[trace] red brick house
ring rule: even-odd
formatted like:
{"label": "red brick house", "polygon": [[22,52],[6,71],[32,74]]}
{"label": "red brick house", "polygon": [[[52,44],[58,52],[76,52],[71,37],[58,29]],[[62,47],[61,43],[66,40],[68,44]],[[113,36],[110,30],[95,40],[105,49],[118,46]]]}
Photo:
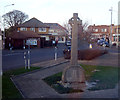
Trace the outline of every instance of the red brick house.
{"label": "red brick house", "polygon": [[51,34],[50,39],[55,40],[57,40],[59,44],[60,43],[65,43],[66,40],[68,35],[68,32],[64,27],[57,23],[44,23],[51,28],[49,28],[49,33],[47,34]]}
{"label": "red brick house", "polygon": [[[109,39],[110,36],[110,33],[111,33],[111,25],[96,25],[94,24],[94,25],[91,25],[88,27],[88,29],[92,33],[92,37],[93,39],[98,39],[98,38],[108,38]],[[117,38],[119,43],[120,42],[120,32],[119,32],[120,30],[117,25],[112,24],[112,44],[114,44],[115,43],[116,44],[117,43]],[[118,30],[117,30],[118,29]],[[118,33],[119,33],[119,34]]]}
{"label": "red brick house", "polygon": [[97,25],[93,24],[95,25],[90,25],[88,28],[90,32],[91,30],[92,36],[92,37],[96,39],[99,38],[103,38],[108,37],[110,32],[110,28],[109,27],[111,26],[105,25]]}
{"label": "red brick house", "polygon": [[7,37],[6,42],[6,48],[10,48],[8,47],[11,46],[16,49],[19,48],[28,47],[29,44],[31,48],[35,47],[40,48],[40,47],[44,47],[47,40],[47,38],[52,34],[48,34],[49,30],[49,26],[48,26],[37,19],[35,18],[33,18],[29,20],[22,24],[17,26],[17,31],[14,32]]}

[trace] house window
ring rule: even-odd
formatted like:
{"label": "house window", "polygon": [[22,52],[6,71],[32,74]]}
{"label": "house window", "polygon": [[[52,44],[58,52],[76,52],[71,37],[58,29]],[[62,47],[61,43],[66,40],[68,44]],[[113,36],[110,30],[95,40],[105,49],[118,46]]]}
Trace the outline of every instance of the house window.
{"label": "house window", "polygon": [[114,35],[114,42],[116,38]]}
{"label": "house window", "polygon": [[116,27],[114,30],[114,33],[118,32],[117,31]]}
{"label": "house window", "polygon": [[118,33],[120,33],[120,27],[118,30]]}
{"label": "house window", "polygon": [[101,32],[107,32],[107,29],[101,29]]}
{"label": "house window", "polygon": [[93,29],[94,32],[98,32],[98,29]]}
{"label": "house window", "polygon": [[30,28],[30,31],[34,31],[35,33],[35,28]]}
{"label": "house window", "polygon": [[95,32],[98,32],[98,29],[95,29]]}
{"label": "house window", "polygon": [[20,31],[27,31],[27,28],[20,28]]}
{"label": "house window", "polygon": [[64,41],[64,38],[62,38],[62,41]]}
{"label": "house window", "polygon": [[54,30],[53,29],[49,29],[50,34],[51,33],[54,33]]}
{"label": "house window", "polygon": [[120,36],[118,36],[118,42],[120,42]]}
{"label": "house window", "polygon": [[46,28],[39,28],[39,32],[46,32]]}
{"label": "house window", "polygon": [[105,32],[107,32],[107,29],[104,29]]}

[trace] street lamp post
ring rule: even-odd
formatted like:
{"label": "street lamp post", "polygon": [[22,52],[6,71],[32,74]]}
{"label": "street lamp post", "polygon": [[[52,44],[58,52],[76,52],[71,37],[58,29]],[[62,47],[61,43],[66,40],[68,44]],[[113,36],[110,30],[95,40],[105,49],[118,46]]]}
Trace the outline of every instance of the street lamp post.
{"label": "street lamp post", "polygon": [[[3,19],[3,26],[4,30],[3,35],[3,49],[5,49],[5,37],[6,39],[5,34],[5,23]],[[5,12],[5,7],[12,6],[15,4],[11,4],[9,5],[4,6],[4,14]]]}
{"label": "street lamp post", "polygon": [[110,49],[112,45],[112,14],[113,8],[111,7],[112,8],[108,10],[111,11],[111,27],[109,41],[110,39]]}
{"label": "street lamp post", "polygon": [[117,47],[119,47],[119,40],[120,36],[119,38],[120,30],[119,32],[120,24],[120,0],[118,3],[118,19],[117,32]]}

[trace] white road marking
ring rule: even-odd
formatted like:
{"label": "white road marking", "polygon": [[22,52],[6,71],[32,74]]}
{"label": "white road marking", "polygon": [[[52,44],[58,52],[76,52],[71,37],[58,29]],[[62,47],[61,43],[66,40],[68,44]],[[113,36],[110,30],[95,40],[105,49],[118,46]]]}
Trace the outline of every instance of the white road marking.
{"label": "white road marking", "polygon": [[10,56],[23,54],[24,53],[13,53],[11,54],[6,54],[1,56]]}

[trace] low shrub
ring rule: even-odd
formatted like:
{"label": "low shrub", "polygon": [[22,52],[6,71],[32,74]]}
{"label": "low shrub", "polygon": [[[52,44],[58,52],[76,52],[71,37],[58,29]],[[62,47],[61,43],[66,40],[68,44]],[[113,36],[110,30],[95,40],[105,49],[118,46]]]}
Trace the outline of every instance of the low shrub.
{"label": "low shrub", "polygon": [[[104,54],[108,53],[107,50],[91,49],[88,49],[84,50],[78,50],[78,59],[81,60],[91,60],[95,58]],[[69,51],[70,52],[65,52],[64,55],[65,60],[66,59],[70,59],[71,57],[71,52]]]}

